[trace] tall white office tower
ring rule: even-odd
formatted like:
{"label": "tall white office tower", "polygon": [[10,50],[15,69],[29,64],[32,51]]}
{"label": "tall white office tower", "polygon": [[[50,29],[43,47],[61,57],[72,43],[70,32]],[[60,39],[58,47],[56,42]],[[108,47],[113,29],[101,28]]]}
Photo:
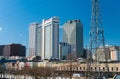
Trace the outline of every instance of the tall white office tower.
{"label": "tall white office tower", "polygon": [[42,23],[34,23],[30,24],[29,31],[29,56],[33,56],[37,55],[41,57],[43,59],[58,58],[59,58],[59,18],[57,17],[52,17],[52,18],[45,20],[43,19]]}
{"label": "tall white office tower", "polygon": [[37,55],[41,56],[41,48],[42,38],[41,40],[42,36],[42,28],[41,24],[37,23],[31,23],[29,29],[29,56],[33,56]]}
{"label": "tall white office tower", "polygon": [[59,18],[57,17],[52,17],[52,18],[45,20],[42,21],[42,59],[58,58],[59,58]]}

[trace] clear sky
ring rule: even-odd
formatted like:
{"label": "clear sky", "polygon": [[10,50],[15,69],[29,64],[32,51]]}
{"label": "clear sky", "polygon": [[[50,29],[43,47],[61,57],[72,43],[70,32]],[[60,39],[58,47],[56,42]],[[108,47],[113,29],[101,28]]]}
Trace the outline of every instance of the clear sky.
{"label": "clear sky", "polygon": [[[44,19],[47,19],[51,17],[52,16],[56,16],[60,17],[60,26],[62,26],[67,20],[80,19],[83,24],[84,30],[84,46],[88,45],[89,33],[90,28],[91,12],[91,0],[0,0],[0,45],[4,44],[17,43],[23,44],[27,46],[28,48],[28,42],[29,24],[33,22],[41,22],[43,18]],[[105,32],[105,40],[106,44],[111,45],[119,45],[120,47],[120,0],[99,0],[101,1],[100,3],[101,7],[103,24]],[[60,42],[62,38],[61,28],[60,31]]]}

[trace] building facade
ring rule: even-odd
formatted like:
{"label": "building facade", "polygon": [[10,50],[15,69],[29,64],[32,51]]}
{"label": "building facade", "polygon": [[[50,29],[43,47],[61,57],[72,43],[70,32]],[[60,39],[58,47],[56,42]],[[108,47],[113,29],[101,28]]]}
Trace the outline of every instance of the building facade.
{"label": "building facade", "polygon": [[40,51],[41,53],[41,44],[42,32],[42,28],[41,24],[37,23],[31,23],[29,29],[29,56],[41,55]]}
{"label": "building facade", "polygon": [[0,54],[1,52],[0,56],[9,56],[7,57],[11,56],[15,56],[24,57],[26,56],[26,50],[25,46],[24,46],[20,44],[9,44],[7,45],[2,45],[2,49],[0,46]]}
{"label": "building facade", "polygon": [[112,62],[116,61],[114,62],[120,61],[120,47],[118,46],[105,46],[105,48],[101,47],[98,48],[96,53],[95,54],[95,60],[100,61],[106,61],[106,60],[110,62],[112,61]]}
{"label": "building facade", "polygon": [[0,56],[3,56],[3,53],[4,45],[0,45]]}
{"label": "building facade", "polygon": [[42,25],[40,23],[37,28],[36,43],[36,54],[34,55],[37,55],[41,57],[42,55],[41,51],[42,53]]}
{"label": "building facade", "polygon": [[120,61],[120,47],[118,46],[112,46],[109,48],[110,52],[110,57],[111,61]]}
{"label": "building facade", "polygon": [[83,57],[83,26],[81,22],[79,21],[81,20],[70,20],[66,22],[63,26],[63,42],[68,43],[71,47],[70,48],[70,52],[68,53],[75,53],[73,54],[77,57],[75,58],[79,58]]}
{"label": "building facade", "polygon": [[103,47],[105,48],[101,47],[97,48],[96,52],[93,58],[97,61],[105,61],[110,60],[110,52],[109,48],[111,47],[108,46]]}
{"label": "building facade", "polygon": [[59,45],[59,59],[63,60],[67,60],[67,56],[69,55],[70,49],[70,45],[68,43],[60,42]]}
{"label": "building facade", "polygon": [[42,25],[42,59],[58,58],[59,58],[59,18],[57,17],[52,17],[52,18],[45,20],[43,18]]}
{"label": "building facade", "polygon": [[43,19],[42,23],[34,23],[30,24],[29,37],[29,56],[33,56],[37,55],[41,56],[42,60],[43,59],[58,58],[59,56],[59,18],[57,17],[52,17],[49,19],[45,20]]}

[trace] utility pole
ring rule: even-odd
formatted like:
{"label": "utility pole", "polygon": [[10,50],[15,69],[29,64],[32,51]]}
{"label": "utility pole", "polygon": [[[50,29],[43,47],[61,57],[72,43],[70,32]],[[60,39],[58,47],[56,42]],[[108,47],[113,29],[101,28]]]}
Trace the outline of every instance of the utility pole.
{"label": "utility pole", "polygon": [[[104,32],[102,22],[102,18],[100,9],[99,4],[99,0],[91,0],[92,2],[92,7],[91,22],[89,36],[90,36],[89,41],[89,50],[87,58],[88,58],[87,61],[87,72],[90,73],[90,65],[91,67],[92,63],[96,63],[96,67],[98,67],[96,69],[97,73],[96,77],[99,77],[103,75],[101,75],[102,71],[100,71],[99,66],[101,59],[100,53],[99,55],[97,51],[101,46],[102,51],[103,49],[102,54],[104,54],[105,63],[104,63],[107,70],[107,72],[109,72],[107,60],[107,56],[104,50],[105,48],[105,47]],[[95,57],[95,59],[93,59],[93,54]]]}

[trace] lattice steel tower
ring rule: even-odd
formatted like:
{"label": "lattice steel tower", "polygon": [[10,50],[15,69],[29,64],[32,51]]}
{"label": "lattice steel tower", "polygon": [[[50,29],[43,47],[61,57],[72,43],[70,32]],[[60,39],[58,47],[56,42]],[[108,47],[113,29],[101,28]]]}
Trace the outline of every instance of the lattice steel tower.
{"label": "lattice steel tower", "polygon": [[[91,58],[93,58],[93,54],[95,57],[96,58],[92,61],[96,62],[96,68],[97,66],[96,70],[98,70],[99,74],[99,75],[96,76],[101,76],[100,73],[102,73],[102,71],[100,71],[99,66],[100,66],[101,58],[102,57],[105,59],[101,61],[104,61],[105,66],[106,70],[106,72],[109,72],[107,61],[107,56],[104,50],[105,46],[104,36],[104,32],[102,22],[102,18],[100,9],[99,4],[99,0],[92,0],[92,11],[91,20],[90,31],[89,35],[90,35],[89,43],[90,41],[89,49],[90,51],[88,55],[88,59]],[[91,65],[93,65],[91,63],[88,64],[89,68],[88,66],[88,71],[91,71],[89,70]],[[99,48],[100,49],[103,51],[98,53],[99,52],[97,52]],[[90,60],[88,61],[90,62]]]}
{"label": "lattice steel tower", "polygon": [[104,47],[105,46],[104,37],[104,32],[102,24],[102,18],[99,5],[99,0],[92,0],[92,13],[91,20],[90,33],[89,32],[90,38],[90,46],[89,46],[91,53],[91,55],[95,54],[97,50],[97,48],[101,47],[99,46]]}

